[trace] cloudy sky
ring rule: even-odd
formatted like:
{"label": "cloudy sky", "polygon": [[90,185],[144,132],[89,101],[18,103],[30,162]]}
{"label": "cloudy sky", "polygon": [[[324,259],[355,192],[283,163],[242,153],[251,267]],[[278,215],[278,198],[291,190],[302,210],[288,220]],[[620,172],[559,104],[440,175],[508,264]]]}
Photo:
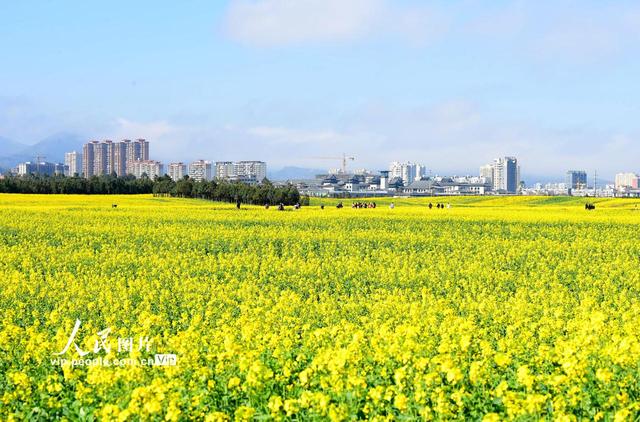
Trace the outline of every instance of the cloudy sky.
{"label": "cloudy sky", "polygon": [[378,0],[336,0],[124,1],[36,0],[27,2],[7,1],[0,2],[0,136],[30,144],[57,132],[74,132],[90,138],[149,138],[153,157],[167,161],[203,158],[214,160],[263,159],[273,168],[289,165],[319,168],[335,164],[313,159],[318,156],[355,155],[357,167],[384,168],[392,159],[423,162],[436,173],[475,173],[478,166],[498,155],[517,155],[525,175],[562,174],[570,167],[605,173],[640,170],[640,4],[635,1]]}

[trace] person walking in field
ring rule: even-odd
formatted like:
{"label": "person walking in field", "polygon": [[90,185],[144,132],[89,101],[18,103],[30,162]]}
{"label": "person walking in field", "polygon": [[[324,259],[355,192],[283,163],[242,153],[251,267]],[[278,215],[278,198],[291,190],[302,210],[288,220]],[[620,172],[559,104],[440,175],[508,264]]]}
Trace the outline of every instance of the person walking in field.
{"label": "person walking in field", "polygon": [[390,209],[394,209],[395,207],[395,205],[392,201],[389,206]]}

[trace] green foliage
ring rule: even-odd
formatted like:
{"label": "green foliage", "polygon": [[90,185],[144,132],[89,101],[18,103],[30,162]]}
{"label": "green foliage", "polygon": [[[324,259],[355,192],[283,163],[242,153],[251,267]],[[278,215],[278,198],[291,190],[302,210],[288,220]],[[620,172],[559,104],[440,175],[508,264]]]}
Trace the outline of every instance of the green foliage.
{"label": "green foliage", "polygon": [[[214,181],[195,181],[187,177],[176,182],[166,175],[153,180],[146,177],[138,178],[131,176],[120,177],[115,175],[94,176],[88,179],[77,177],[29,175],[18,177],[7,177],[0,180],[0,193],[47,194],[143,194],[152,193],[156,196],[164,196],[205,199],[226,202],[235,202],[239,199],[242,204],[262,205],[267,204],[274,205],[282,203],[286,205],[293,205],[300,202],[301,198],[297,189],[291,185],[276,187],[266,179],[257,185],[248,185],[240,182]],[[308,205],[308,199],[303,205]]]}

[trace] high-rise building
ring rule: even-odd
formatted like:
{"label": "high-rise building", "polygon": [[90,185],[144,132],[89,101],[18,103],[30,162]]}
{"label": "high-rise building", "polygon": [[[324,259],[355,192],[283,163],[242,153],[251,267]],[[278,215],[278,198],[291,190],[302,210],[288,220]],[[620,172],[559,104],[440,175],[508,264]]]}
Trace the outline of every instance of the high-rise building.
{"label": "high-rise building", "polygon": [[426,178],[428,173],[428,170],[426,166],[421,164],[417,164],[416,169],[416,175],[415,180],[421,180]]}
{"label": "high-rise building", "polygon": [[615,188],[618,189],[630,189],[628,188],[637,189],[640,184],[639,177],[637,174],[630,172],[625,173],[620,173],[616,174],[615,179]]}
{"label": "high-rise building", "polygon": [[390,179],[398,178],[402,179],[403,184],[406,186],[412,183],[416,180],[421,179],[426,176],[426,166],[409,162],[402,163],[397,161],[391,163],[389,169],[389,175]]}
{"label": "high-rise building", "polygon": [[128,163],[129,173],[137,178],[143,177],[145,175],[151,179],[162,176],[163,174],[163,165],[161,162],[153,160],[138,160]]}
{"label": "high-rise building", "polygon": [[219,179],[229,179],[235,176],[235,172],[234,163],[229,161],[220,161],[215,163],[215,177]]}
{"label": "high-rise building", "polygon": [[580,170],[569,170],[566,174],[565,182],[567,189],[586,189],[587,185],[587,175],[586,171]]}
{"label": "high-rise building", "polygon": [[258,182],[260,182],[266,178],[267,166],[265,162],[259,161],[240,161],[233,164],[234,168],[234,176],[241,179],[253,179]]}
{"label": "high-rise building", "polygon": [[75,151],[65,153],[65,165],[67,169],[65,175],[71,177],[75,175],[82,175],[81,159],[80,154]]}
{"label": "high-rise building", "polygon": [[199,160],[189,164],[189,177],[195,181],[212,180],[212,163],[209,161],[203,160]]}
{"label": "high-rise building", "polygon": [[181,162],[176,162],[178,163],[170,163],[168,166],[168,174],[172,180],[177,181],[182,179],[187,173],[186,165],[185,164]]}
{"label": "high-rise building", "polygon": [[136,161],[149,161],[149,142],[143,139],[139,139],[135,141],[125,140],[118,142],[114,142],[110,140],[106,140],[102,142],[94,141],[87,143],[83,147],[82,173],[84,177],[90,177],[94,175],[106,175],[114,173],[119,176],[123,176],[127,174],[133,174],[134,170],[128,165]]}
{"label": "high-rise building", "polygon": [[486,183],[492,186],[493,186],[493,173],[494,169],[493,165],[489,164],[480,167],[479,174],[480,178],[482,178],[484,183]]}
{"label": "high-rise building", "polygon": [[520,185],[520,171],[516,157],[506,157],[495,159],[492,165],[493,171],[493,188],[495,191],[507,193],[517,193]]}
{"label": "high-rise building", "polygon": [[107,141],[103,142],[96,142],[94,145],[93,175],[103,175],[108,174],[108,165],[109,159],[108,152],[113,150],[107,146],[113,141]]}
{"label": "high-rise building", "polygon": [[95,147],[100,143],[97,141],[93,141],[88,143],[83,146],[82,172],[83,177],[88,178],[94,175]]}
{"label": "high-rise building", "polygon": [[121,176],[125,176],[127,173],[127,149],[128,145],[126,141],[116,142],[113,146],[112,163],[112,171],[116,173],[116,175]]}
{"label": "high-rise building", "polygon": [[126,144],[126,160],[132,162],[138,160],[145,161],[149,160],[149,142],[144,139],[139,139],[135,141],[126,140],[122,141]]}

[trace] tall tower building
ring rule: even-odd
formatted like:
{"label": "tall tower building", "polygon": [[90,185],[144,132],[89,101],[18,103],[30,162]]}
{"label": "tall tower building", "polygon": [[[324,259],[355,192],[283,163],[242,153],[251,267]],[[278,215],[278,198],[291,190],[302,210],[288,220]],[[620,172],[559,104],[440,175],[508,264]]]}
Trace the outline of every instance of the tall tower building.
{"label": "tall tower building", "polygon": [[480,167],[479,176],[484,179],[484,182],[489,184],[493,187],[493,175],[494,169],[493,165],[489,164]]}
{"label": "tall tower building", "polygon": [[410,184],[417,179],[421,178],[426,175],[426,166],[408,162],[401,163],[396,161],[391,163],[389,169],[389,176],[391,179],[396,178],[401,178],[405,186]]}
{"label": "tall tower building", "polygon": [[65,153],[65,175],[71,177],[77,174],[78,175],[82,175],[81,159],[80,154],[75,151]]}
{"label": "tall tower building", "polygon": [[[149,161],[149,142],[143,139],[139,139],[135,141],[127,140],[116,142],[108,140],[102,142],[94,141],[88,143],[83,146],[82,172],[85,177],[90,177],[94,175],[109,175],[114,173],[119,176],[133,173],[132,164],[137,161]],[[154,171],[159,167],[153,167]]]}
{"label": "tall tower building", "polygon": [[149,161],[149,142],[144,139],[139,139],[135,141],[126,140],[122,141],[126,144],[126,174],[135,174],[131,167],[132,163],[136,161]]}
{"label": "tall tower building", "polygon": [[580,170],[569,170],[566,174],[566,178],[565,182],[568,189],[586,189],[587,185],[587,175],[586,171]]}
{"label": "tall tower building", "polygon": [[109,159],[108,156],[108,150],[107,143],[112,141],[108,141],[106,142],[95,142],[93,152],[94,152],[93,171],[93,175],[103,175],[107,174],[107,168]]}
{"label": "tall tower building", "polygon": [[149,160],[149,142],[144,139],[139,139],[136,141],[139,145],[140,151],[140,160],[147,161]]}
{"label": "tall tower building", "polygon": [[114,144],[113,153],[113,170],[118,176],[122,176],[126,175],[126,171],[127,155],[127,142],[118,142]]}
{"label": "tall tower building", "polygon": [[89,178],[95,174],[94,171],[95,151],[95,147],[99,144],[96,140],[88,143],[83,146],[82,172],[83,177]]}
{"label": "tall tower building", "polygon": [[500,191],[507,193],[517,193],[520,182],[519,177],[520,172],[517,160],[515,157],[505,157],[496,159],[493,164],[493,190]]}

